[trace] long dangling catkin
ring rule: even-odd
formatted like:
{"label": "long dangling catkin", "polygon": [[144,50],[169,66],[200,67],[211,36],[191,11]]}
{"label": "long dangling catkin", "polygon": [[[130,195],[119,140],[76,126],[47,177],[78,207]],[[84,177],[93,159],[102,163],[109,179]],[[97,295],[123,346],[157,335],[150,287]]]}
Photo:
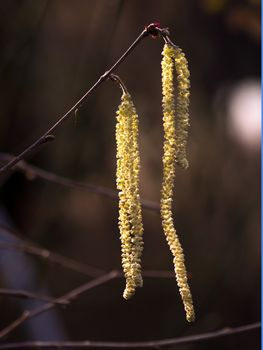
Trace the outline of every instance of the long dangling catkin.
{"label": "long dangling catkin", "polygon": [[135,292],[136,287],[141,287],[143,283],[141,273],[141,258],[143,247],[143,230],[141,209],[139,191],[139,171],[140,163],[138,145],[138,117],[130,95],[124,91],[117,113],[116,138],[117,146],[117,188],[119,191],[119,224],[122,254],[122,264],[126,282],[126,287],[123,294],[125,299],[129,299]]}
{"label": "long dangling catkin", "polygon": [[[188,107],[187,102],[189,97],[187,93],[189,85],[186,81],[189,75],[182,76],[188,71],[184,65],[184,60],[180,61],[181,53],[180,48],[175,48],[171,45],[165,44],[162,54],[163,55],[162,64],[163,123],[164,127],[164,143],[163,166],[163,178],[161,196],[161,210],[162,224],[165,235],[171,251],[174,257],[173,261],[174,265],[176,278],[186,313],[186,318],[189,322],[194,321],[195,316],[194,311],[191,293],[187,280],[187,274],[184,262],[184,254],[175,229],[172,214],[172,201],[175,172],[175,160],[177,159],[178,163],[182,165],[186,165],[185,160],[185,153],[182,151],[186,144],[185,137],[186,123],[188,126]],[[178,130],[176,130],[175,115],[174,83],[173,80],[174,66],[180,75],[178,78],[178,104],[177,113],[181,120],[177,124]]]}
{"label": "long dangling catkin", "polygon": [[186,169],[189,164],[186,155],[186,147],[188,134],[189,120],[189,99],[190,91],[189,93],[190,86],[188,64],[185,55],[179,47],[176,47],[174,51],[174,58],[176,73],[178,88],[177,102],[177,106],[176,113],[177,111],[176,134],[176,144],[177,148],[176,153],[176,158],[178,163],[182,168]]}

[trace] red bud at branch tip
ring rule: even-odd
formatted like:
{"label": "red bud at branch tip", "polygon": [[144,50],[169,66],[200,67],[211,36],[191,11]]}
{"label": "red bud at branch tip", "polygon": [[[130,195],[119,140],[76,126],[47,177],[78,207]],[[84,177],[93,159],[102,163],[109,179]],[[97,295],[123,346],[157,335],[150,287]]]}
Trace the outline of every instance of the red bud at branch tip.
{"label": "red bud at branch tip", "polygon": [[152,38],[157,38],[159,34],[158,28],[159,30],[160,28],[160,22],[154,22],[146,26],[145,27],[145,28],[149,34],[150,34]]}

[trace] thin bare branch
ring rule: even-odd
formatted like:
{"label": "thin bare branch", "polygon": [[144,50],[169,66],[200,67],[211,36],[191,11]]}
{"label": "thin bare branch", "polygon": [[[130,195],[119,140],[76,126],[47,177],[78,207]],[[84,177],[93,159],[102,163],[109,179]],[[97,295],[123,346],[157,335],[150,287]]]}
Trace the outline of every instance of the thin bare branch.
{"label": "thin bare branch", "polygon": [[242,333],[249,332],[260,329],[261,325],[260,323],[255,323],[251,324],[245,325],[238,327],[232,327],[234,328],[227,327],[216,331],[204,333],[182,337],[166,339],[154,341],[132,342],[114,342],[90,341],[68,342],[64,342],[32,341],[12,343],[0,345],[0,350],[21,349],[68,349],[101,348],[110,348],[114,349],[119,348],[133,348],[135,349],[158,348],[181,344],[192,343],[202,341],[207,341],[213,339],[229,336]]}
{"label": "thin bare branch", "polygon": [[68,119],[75,110],[80,108],[84,102],[102,83],[106,81],[109,77],[115,70],[127,57],[142,40],[149,35],[153,35],[154,30],[157,25],[153,23],[146,27],[136,39],[129,47],[119,59],[114,63],[112,67],[103,74],[100,77],[94,84],[74,105],[54,124],[41,136],[34,142],[18,155],[6,164],[0,168],[0,175],[10,169],[21,160],[24,159],[34,152],[39,146],[45,142],[50,139],[50,134],[53,132]]}
{"label": "thin bare branch", "polygon": [[49,262],[49,263],[53,263],[68,269],[85,275],[91,277],[96,277],[102,275],[105,271],[96,268],[85,264],[83,264],[74,260],[52,252],[46,249],[35,247],[31,245],[23,244],[0,243],[0,249],[17,250],[23,251],[28,254],[37,256]]}
{"label": "thin bare branch", "polygon": [[0,235],[5,232],[9,235],[14,236],[19,243],[0,243],[0,249],[19,250],[29,254],[37,256],[49,262],[49,263],[53,263],[58,265],[62,267],[85,275],[91,277],[96,277],[100,276],[106,272],[105,270],[99,269],[86,264],[81,263],[75,260],[56,253],[51,252],[50,250],[39,247],[37,244],[21,238],[17,233],[10,229],[0,224]]}
{"label": "thin bare branch", "polygon": [[74,289],[58,298],[55,299],[51,302],[46,303],[29,311],[25,310],[16,320],[11,323],[0,332],[0,339],[10,334],[24,322],[43,313],[48,311],[56,306],[57,301],[65,301],[68,303],[70,303],[81,295],[89,290],[107,282],[115,278],[121,274],[117,271],[111,271],[103,275]]}
{"label": "thin bare branch", "polygon": [[[30,292],[23,290],[15,289],[17,290],[11,289],[0,288],[0,296],[12,297],[16,298],[20,298],[35,299],[47,302],[54,302],[54,298],[49,297]],[[54,303],[62,305],[66,305],[69,303],[65,300],[58,300]]]}
{"label": "thin bare branch", "polygon": [[[96,194],[99,195],[117,200],[118,198],[118,192],[106,187],[94,185],[95,184],[86,184],[72,180],[44,170],[37,167],[31,165],[24,161],[21,161],[15,165],[15,169],[21,172],[25,175],[27,179],[32,180],[37,178],[59,185],[76,190],[78,190]],[[148,200],[142,199],[141,203],[143,208],[153,211],[158,212],[160,211],[160,207],[158,203]],[[0,162],[8,162],[15,158],[15,157],[9,154],[4,153],[0,153]]]}
{"label": "thin bare branch", "polygon": [[[101,276],[89,282],[84,284],[79,287],[74,289],[58,298],[53,299],[41,306],[34,309],[30,311],[26,310],[14,321],[1,331],[0,332],[0,339],[8,335],[25,321],[32,318],[37,316],[42,313],[48,311],[54,307],[59,303],[59,304],[63,303],[67,305],[71,303],[75,299],[85,292],[89,290],[107,282],[115,278],[122,278],[124,274],[120,271],[116,270],[112,270],[112,271]],[[144,277],[156,277],[165,278],[174,277],[172,273],[166,271],[150,270],[146,270],[143,274]]]}
{"label": "thin bare branch", "polygon": [[[231,329],[227,328],[219,331],[186,337],[156,341],[129,343],[101,342],[51,342],[30,342],[1,345],[0,350],[5,349],[42,348],[79,348],[99,347],[112,348],[151,348],[162,347],[175,344],[197,341],[248,331],[254,329],[259,328],[260,324],[259,323]],[[55,307],[57,303],[64,303],[68,304],[85,292],[97,286],[107,282],[117,277],[122,278],[123,276],[122,272],[118,271],[112,271],[85,284],[73,290],[66,294],[30,311],[25,311],[13,322],[0,332],[0,339],[8,335],[25,321],[34,317]],[[143,272],[143,277],[156,278],[174,278],[174,273],[169,271],[147,270]],[[53,253],[41,248],[31,250],[31,246],[28,252],[45,257],[48,261]],[[12,246],[13,245],[3,243],[0,247],[5,248]],[[58,261],[64,265],[65,260],[64,262],[64,257],[59,257],[63,259]],[[74,268],[76,270],[83,273],[82,269],[79,270]],[[67,263],[64,267],[68,267]]]}

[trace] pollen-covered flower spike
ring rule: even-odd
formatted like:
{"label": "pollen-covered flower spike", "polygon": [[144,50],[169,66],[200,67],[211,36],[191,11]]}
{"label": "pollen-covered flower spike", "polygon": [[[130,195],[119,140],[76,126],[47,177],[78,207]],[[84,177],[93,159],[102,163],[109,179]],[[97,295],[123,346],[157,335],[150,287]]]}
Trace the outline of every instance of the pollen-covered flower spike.
{"label": "pollen-covered flower spike", "polygon": [[[183,54],[180,49],[166,43],[163,50],[162,69],[163,119],[164,131],[163,177],[161,196],[161,210],[162,224],[165,235],[171,251],[174,257],[174,265],[177,282],[186,313],[186,318],[189,322],[194,321],[195,316],[194,311],[191,293],[187,280],[187,274],[184,262],[184,254],[176,231],[174,225],[172,214],[172,201],[175,172],[175,160],[185,168],[188,164],[185,155],[186,136],[187,136],[186,128],[188,125],[188,101],[189,95],[188,91],[189,85],[188,79],[189,75]],[[178,122],[175,121],[175,109],[174,86],[173,78],[174,72],[175,67],[178,77],[178,101],[177,110]]]}
{"label": "pollen-covered flower spike", "polygon": [[[188,64],[186,58],[184,54],[180,48],[169,44],[165,44],[163,51],[163,61],[162,65],[163,73],[164,75],[164,70],[170,69],[171,86],[166,88],[171,92],[173,91],[173,97],[174,95],[173,80],[173,76],[174,66],[176,71],[177,85],[176,115],[175,128],[176,126],[175,135],[176,149],[175,160],[178,165],[185,169],[189,166],[188,161],[186,155],[186,149],[188,133],[189,123],[189,96],[190,82],[189,78],[190,74],[188,68]],[[174,96],[173,99],[168,100],[170,104],[173,104],[173,110],[175,105]]]}
{"label": "pollen-covered flower spike", "polygon": [[138,145],[138,117],[133,102],[129,93],[125,89],[117,113],[116,137],[117,147],[117,188],[119,191],[119,224],[122,254],[122,263],[124,274],[126,281],[126,287],[123,294],[124,299],[129,299],[135,292],[136,287],[141,287],[143,283],[141,273],[141,258],[143,247],[143,229],[139,190],[139,173],[140,163]]}
{"label": "pollen-covered flower spike", "polygon": [[174,58],[178,88],[177,105],[177,120],[176,125],[177,129],[176,134],[177,156],[177,161],[183,168],[187,168],[189,164],[186,155],[186,147],[188,134],[189,120],[189,99],[190,91],[189,93],[190,86],[188,64],[185,55],[178,46],[175,50]]}

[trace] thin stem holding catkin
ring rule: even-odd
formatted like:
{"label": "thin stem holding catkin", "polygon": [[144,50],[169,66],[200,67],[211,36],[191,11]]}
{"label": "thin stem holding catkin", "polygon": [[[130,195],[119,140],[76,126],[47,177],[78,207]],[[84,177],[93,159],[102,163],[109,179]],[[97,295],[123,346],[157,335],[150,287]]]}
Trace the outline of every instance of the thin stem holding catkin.
{"label": "thin stem holding catkin", "polygon": [[109,70],[105,71],[99,78],[91,87],[71,108],[61,117],[41,136],[34,142],[25,149],[23,151],[0,168],[0,174],[2,174],[13,168],[20,160],[24,159],[30,155],[37,150],[39,146],[51,140],[53,140],[54,136],[50,134],[56,130],[59,127],[70,117],[72,113],[79,109],[87,98],[104,82],[108,79],[113,72],[127,57],[144,38],[150,35],[152,36],[156,36],[162,31],[159,27],[159,23],[152,23],[147,26],[144,29],[140,34],[135,40],[122,55],[112,66]]}

